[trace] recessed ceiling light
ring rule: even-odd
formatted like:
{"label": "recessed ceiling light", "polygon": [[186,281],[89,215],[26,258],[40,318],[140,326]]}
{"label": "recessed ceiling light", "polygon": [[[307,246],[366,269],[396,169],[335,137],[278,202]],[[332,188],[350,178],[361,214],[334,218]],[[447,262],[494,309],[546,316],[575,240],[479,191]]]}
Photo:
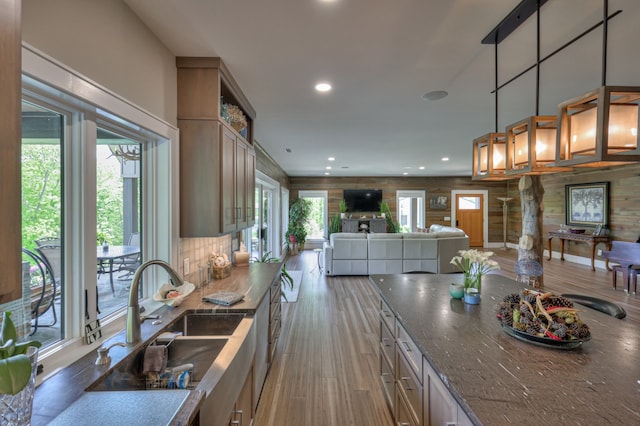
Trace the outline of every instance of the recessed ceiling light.
{"label": "recessed ceiling light", "polygon": [[449,161],[449,157],[443,157],[442,160],[444,162]]}
{"label": "recessed ceiling light", "polygon": [[403,175],[407,175],[410,173],[406,172],[403,172]]}
{"label": "recessed ceiling light", "polygon": [[328,161],[335,161],[335,157],[328,157]]}
{"label": "recessed ceiling light", "polygon": [[330,175],[330,172],[325,172],[324,175]]}
{"label": "recessed ceiling light", "polygon": [[331,84],[330,84],[327,82],[320,82],[315,85],[315,90],[319,92],[327,92],[331,90],[332,88]]}
{"label": "recessed ceiling light", "polygon": [[420,170],[424,170],[425,168],[425,166],[420,166],[419,168]]}
{"label": "recessed ceiling light", "polygon": [[436,101],[444,98],[448,96],[448,92],[441,90],[436,90],[438,91],[434,91],[428,92],[423,95],[422,94],[422,99],[425,100]]}
{"label": "recessed ceiling light", "polygon": [[333,168],[330,166],[326,166],[326,170],[330,170]]}

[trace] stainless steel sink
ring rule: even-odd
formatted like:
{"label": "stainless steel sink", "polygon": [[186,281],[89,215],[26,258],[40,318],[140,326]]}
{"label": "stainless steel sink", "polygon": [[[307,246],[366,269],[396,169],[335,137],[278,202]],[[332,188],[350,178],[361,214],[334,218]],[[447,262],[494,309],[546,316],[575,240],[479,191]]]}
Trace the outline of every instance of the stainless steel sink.
{"label": "stainless steel sink", "polygon": [[[232,335],[246,314],[230,314],[208,313],[187,313],[178,323],[178,327],[182,326],[182,331],[185,336],[228,336]],[[174,331],[179,329],[174,327]]]}
{"label": "stainless steel sink", "polygon": [[[168,345],[168,358],[167,369],[190,363],[194,365],[190,380],[193,387],[200,381],[223,349],[228,340],[227,338],[177,338]],[[167,383],[148,382],[146,375],[142,374],[144,355],[143,350],[130,361],[119,366],[103,380],[86,389],[92,391],[108,391],[137,390],[167,388]]]}

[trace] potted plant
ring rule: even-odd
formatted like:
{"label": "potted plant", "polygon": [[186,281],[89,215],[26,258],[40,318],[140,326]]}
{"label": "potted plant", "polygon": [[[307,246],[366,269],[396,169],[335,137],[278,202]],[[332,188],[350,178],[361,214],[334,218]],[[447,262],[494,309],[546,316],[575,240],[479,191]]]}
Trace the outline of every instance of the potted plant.
{"label": "potted plant", "polygon": [[346,201],[347,200],[343,199],[339,202],[339,209],[340,215],[338,216],[342,219],[346,217],[347,207]]}
{"label": "potted plant", "polygon": [[0,334],[0,424],[29,424],[30,422],[35,384],[35,370],[38,349],[42,344],[37,341],[32,341],[17,343],[17,333],[14,325],[10,317],[11,312],[4,312]]}
{"label": "potted plant", "polygon": [[394,221],[392,217],[391,210],[389,204],[385,200],[380,203],[380,210],[381,216],[385,218],[387,223],[388,233],[399,233],[401,228],[399,222]]}
{"label": "potted plant", "polygon": [[[289,213],[289,223],[286,235],[289,242],[288,244],[293,243],[297,244],[299,249],[303,250],[307,235],[307,225],[311,212],[312,206],[311,201],[301,198],[294,200],[290,206]],[[293,236],[294,241],[291,241],[291,236]]]}
{"label": "potted plant", "polygon": [[[293,278],[286,269],[286,264],[282,262],[281,275],[281,285],[288,287],[293,290],[294,284]],[[278,263],[282,261],[278,258],[271,256],[271,252],[267,252],[261,258],[255,257],[251,259],[255,263]],[[281,286],[281,293],[286,299],[286,295]]]}

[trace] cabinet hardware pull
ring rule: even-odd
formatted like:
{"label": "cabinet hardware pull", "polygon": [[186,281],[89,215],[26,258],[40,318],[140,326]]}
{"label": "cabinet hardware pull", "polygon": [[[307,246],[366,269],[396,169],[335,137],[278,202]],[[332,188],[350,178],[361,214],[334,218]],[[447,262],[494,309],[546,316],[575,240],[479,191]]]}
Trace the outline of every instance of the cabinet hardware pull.
{"label": "cabinet hardware pull", "polygon": [[388,339],[387,338],[383,338],[381,339],[383,346],[388,347],[392,346],[388,343]]}
{"label": "cabinet hardware pull", "polygon": [[411,348],[406,341],[402,341],[403,346],[404,344],[405,349],[407,352],[411,352]]}
{"label": "cabinet hardware pull", "polygon": [[401,377],[401,379],[400,379],[405,385],[403,386],[405,390],[410,391],[414,389],[408,385],[410,378],[408,377]]}

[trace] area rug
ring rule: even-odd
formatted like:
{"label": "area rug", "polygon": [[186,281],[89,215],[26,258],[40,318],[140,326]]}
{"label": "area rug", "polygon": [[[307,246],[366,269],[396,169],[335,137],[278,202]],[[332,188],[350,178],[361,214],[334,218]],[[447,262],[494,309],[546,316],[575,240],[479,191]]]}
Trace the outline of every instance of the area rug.
{"label": "area rug", "polygon": [[293,284],[294,282],[293,289],[287,285],[283,284],[282,287],[283,294],[281,300],[283,302],[295,302],[297,301],[302,279],[302,271],[292,270],[288,270],[289,275],[293,278]]}

